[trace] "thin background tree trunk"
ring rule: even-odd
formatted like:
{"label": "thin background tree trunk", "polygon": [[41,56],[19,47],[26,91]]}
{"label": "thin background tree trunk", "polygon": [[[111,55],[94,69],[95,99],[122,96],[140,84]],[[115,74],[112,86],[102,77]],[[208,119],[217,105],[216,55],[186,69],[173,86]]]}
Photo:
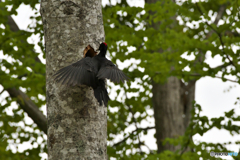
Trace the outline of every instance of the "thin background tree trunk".
{"label": "thin background tree trunk", "polygon": [[104,41],[104,32],[101,7],[101,0],[89,0],[85,1],[81,0],[65,1],[43,0],[41,2],[41,13],[43,21],[46,52],[46,66],[47,108],[48,130],[48,160],[71,159],[96,159],[103,160],[107,159],[107,108],[99,105],[93,94],[92,88],[85,86],[67,87],[56,84],[53,80],[52,76],[57,70],[70,64],[82,58],[83,50],[88,44],[92,45],[96,50],[100,42]]}

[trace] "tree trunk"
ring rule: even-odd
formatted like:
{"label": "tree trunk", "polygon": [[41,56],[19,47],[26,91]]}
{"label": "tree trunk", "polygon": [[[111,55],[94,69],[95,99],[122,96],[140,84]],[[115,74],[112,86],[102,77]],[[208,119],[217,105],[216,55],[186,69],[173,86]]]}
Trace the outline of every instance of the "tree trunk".
{"label": "tree trunk", "polygon": [[176,138],[176,137],[184,134],[189,123],[190,122],[191,114],[192,103],[195,97],[195,81],[190,81],[187,85],[183,83],[175,77],[170,77],[165,84],[160,84],[153,82],[153,90],[152,88],[153,98],[152,97],[153,102],[154,114],[156,130],[156,137],[157,141],[158,151],[159,152],[166,150],[176,151],[181,146],[174,146],[169,144],[163,145],[162,141],[166,138]]}
{"label": "tree trunk", "polygon": [[157,83],[153,83],[153,90],[152,88],[153,96],[153,102],[154,114],[156,130],[156,135],[158,150],[160,152],[165,150],[169,150],[174,151],[177,149],[175,146],[167,144],[165,145],[162,143],[165,138],[169,137],[173,138],[184,134],[183,117],[183,107],[181,103],[181,84],[179,80],[175,77],[170,77],[166,83],[162,85]]}
{"label": "tree trunk", "polygon": [[84,48],[89,44],[96,49],[99,45],[100,42],[104,41],[104,32],[101,7],[101,0],[96,0],[80,1],[82,0],[67,1],[41,0],[41,13],[43,21],[46,52],[46,82],[47,94],[46,92],[47,104],[48,134],[48,160],[71,159],[76,159],[83,160],[92,159],[107,160],[107,108],[99,105],[93,94],[92,87],[82,86],[68,87],[60,85],[54,82],[52,75],[59,69],[68,65],[82,58]]}
{"label": "tree trunk", "polygon": [[[169,77],[165,84],[160,84],[153,82],[152,84],[153,86],[152,91],[153,95],[152,100],[153,104],[154,114],[156,130],[156,135],[158,150],[159,153],[165,150],[175,151],[181,147],[179,146],[174,146],[169,144],[163,145],[162,141],[166,138],[175,138],[184,134],[188,125],[190,121],[191,115],[192,102],[194,101],[195,97],[195,81],[190,81],[189,83],[185,84],[180,80],[176,77]],[[159,28],[160,22],[152,23],[152,27]],[[155,3],[159,0],[145,0],[145,3]],[[172,23],[169,27],[176,24]],[[175,18],[177,17],[172,17]]]}

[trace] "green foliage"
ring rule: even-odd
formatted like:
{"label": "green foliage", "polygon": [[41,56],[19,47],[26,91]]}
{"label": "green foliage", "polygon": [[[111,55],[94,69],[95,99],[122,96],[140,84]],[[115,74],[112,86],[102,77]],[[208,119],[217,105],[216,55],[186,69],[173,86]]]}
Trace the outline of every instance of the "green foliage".
{"label": "green foliage", "polygon": [[[206,133],[210,130],[215,127],[219,129],[225,129],[231,133],[231,132],[235,132],[239,135],[239,126],[235,125],[233,125],[230,129],[229,127],[229,123],[221,123],[225,119],[226,119],[226,115],[232,115],[228,117],[228,122],[239,122],[240,120],[239,116],[234,115],[234,110],[230,110],[230,111],[225,113],[225,116],[222,116],[217,118],[213,118],[209,119],[208,117],[200,115],[201,111],[201,106],[195,103],[194,104],[193,108],[191,112],[192,117],[189,126],[186,131],[184,136],[179,137],[175,139],[169,139],[171,138],[166,139],[164,143],[169,143],[175,145],[181,144],[181,149],[175,152],[170,152],[171,154],[168,159],[176,160],[187,159],[201,159],[199,158],[208,159],[220,159],[215,157],[210,156],[210,152],[212,151],[217,152],[233,152],[224,147],[228,144],[231,144],[231,142],[226,142],[222,144],[221,143],[213,144],[215,143],[197,142],[193,142],[192,137],[197,134],[200,134],[201,136]],[[170,153],[167,152],[163,152],[158,155],[154,155],[154,156],[159,158],[165,156],[166,156]],[[239,155],[236,157],[232,157],[235,158],[239,157]],[[239,142],[235,142],[236,145]],[[187,152],[182,152],[185,151]]]}
{"label": "green foliage", "polygon": [[[143,8],[130,6],[125,0],[123,0],[115,5],[106,5],[103,9],[105,32],[112,60],[117,62],[129,62],[130,58],[132,63],[124,70],[132,80],[138,87],[133,90],[131,82],[120,86],[124,89],[118,95],[122,103],[111,100],[108,115],[108,136],[111,145],[108,148],[108,156],[120,159],[142,159],[138,157],[146,159],[198,159],[201,157],[204,159],[217,159],[210,156],[209,151],[227,151],[224,144],[216,144],[201,142],[193,144],[192,140],[188,142],[189,137],[197,134],[202,135],[213,128],[223,129],[227,130],[231,134],[239,134],[239,125],[233,125],[235,121],[239,121],[233,109],[223,117],[208,119],[208,117],[199,115],[200,111],[193,114],[194,115],[191,123],[186,135],[177,139],[167,139],[167,143],[177,144],[187,148],[191,148],[194,152],[185,152],[181,154],[182,149],[175,153],[168,151],[158,154],[154,151],[142,152],[140,148],[145,146],[145,142],[141,141],[140,136],[147,133],[148,129],[139,127],[142,122],[150,116],[147,111],[152,108],[151,96],[152,80],[163,84],[169,76],[175,76],[186,82],[190,80],[196,80],[206,76],[221,78],[223,81],[227,81],[229,75],[233,76],[236,83],[239,83],[239,51],[234,51],[233,46],[239,47],[239,40],[240,36],[238,30],[240,26],[239,21],[239,6],[238,1],[234,0],[215,1],[211,0],[197,3],[190,1],[181,1],[176,4],[171,0],[161,1],[151,4],[145,4]],[[213,57],[218,56],[222,57],[222,66],[212,67],[205,60],[209,56]],[[219,12],[220,8],[226,9],[221,17],[215,21],[211,18]],[[122,141],[115,143],[114,138],[123,134]],[[127,133],[129,126],[134,126],[136,130]],[[187,55],[193,57],[191,60],[185,58]],[[128,93],[133,93],[134,96],[130,97]],[[111,110],[117,108],[116,113]],[[210,147],[210,149],[203,148],[203,146]],[[195,105],[199,110],[201,106]]]}
{"label": "green foliage", "polygon": [[[36,59],[37,59],[40,53],[36,52],[33,44],[29,43],[29,38],[34,34],[40,35],[39,40],[39,44],[40,48],[43,48],[41,41],[43,37],[42,30],[42,26],[40,26],[40,16],[32,17],[36,22],[35,26],[29,26],[28,31],[19,29],[15,26],[9,25],[7,17],[18,14],[16,10],[21,4],[30,5],[32,9],[38,12],[35,5],[38,5],[39,0],[32,0],[16,1],[6,0],[0,3],[1,12],[0,13],[0,49],[4,57],[0,57],[0,71],[1,89],[3,86],[3,91],[9,88],[13,88],[14,87],[23,91],[33,100],[36,105],[40,107],[45,105],[45,99],[39,97],[45,97],[45,65]],[[1,96],[0,118],[0,159],[12,159],[16,160],[29,159],[41,159],[39,154],[46,151],[46,143],[43,137],[44,133],[39,130],[36,124],[29,124],[26,113],[19,107],[12,107],[16,105],[16,98],[6,97],[5,99]],[[17,146],[26,142],[33,144],[35,146],[28,146],[31,148],[20,152],[18,151]],[[38,138],[43,138],[43,142],[37,142]],[[9,147],[17,149],[17,151],[12,151]],[[6,92],[2,92],[0,95],[6,95]]]}
{"label": "green foliage", "polygon": [[[210,156],[209,151],[222,152],[228,151],[224,144],[217,144],[202,142],[193,142],[191,137],[198,134],[202,136],[214,127],[226,130],[233,134],[239,134],[240,128],[234,123],[240,121],[240,117],[232,110],[226,112],[224,116],[210,119],[200,115],[201,109],[200,105],[194,104],[191,122],[184,136],[173,139],[166,139],[164,143],[182,146],[177,152],[165,151],[159,154],[154,149],[144,153],[140,148],[147,145],[141,139],[141,135],[146,135],[150,129],[154,129],[154,125],[141,129],[140,124],[150,117],[148,110],[152,110],[152,80],[163,84],[169,76],[176,76],[184,81],[197,80],[204,76],[221,77],[223,81],[227,81],[229,75],[233,76],[239,84],[239,50],[234,51],[232,46],[239,46],[240,34],[236,31],[240,28],[238,0],[209,0],[204,2],[194,3],[190,0],[175,4],[170,0],[160,1],[155,4],[145,4],[144,8],[131,6],[124,0],[114,5],[108,5],[103,8],[103,17],[107,43],[108,43],[112,61],[119,62],[130,62],[128,67],[123,70],[133,81],[126,84],[120,84],[122,90],[117,90],[119,100],[111,101],[108,114],[108,155],[117,159],[147,159],[151,160],[164,159],[185,159],[218,159]],[[39,55],[34,49],[34,45],[27,41],[31,35],[39,35],[39,40],[38,44],[44,55],[43,38],[43,33],[41,19],[36,8],[39,2],[38,0],[28,0],[16,1],[6,0],[0,3],[0,50],[6,58],[0,58],[0,80],[4,89],[14,87],[22,90],[40,107],[45,104],[45,100],[41,96],[45,97],[45,66],[36,59]],[[12,144],[21,144],[25,142],[36,143],[38,137],[43,137],[43,133],[39,131],[35,124],[29,125],[26,121],[26,115],[20,107],[12,109],[10,104],[15,104],[16,99],[7,96],[0,107],[0,159],[40,159],[39,153],[46,152],[46,142],[44,141],[35,148],[28,149],[21,153],[13,151],[8,147]],[[29,5],[36,13],[32,18],[34,25],[29,25],[28,30],[13,31],[8,24],[8,16],[18,14],[16,9],[22,4]],[[207,52],[213,57],[222,56],[222,66],[213,68],[206,61]],[[224,12],[221,19],[222,23],[217,25],[210,21],[212,16],[217,13],[223,4],[228,12]],[[120,135],[124,135],[122,141],[116,142],[115,138]],[[192,60],[186,59],[182,54],[194,56]],[[132,131],[127,131],[130,126],[136,128]],[[132,82],[138,87],[133,89]],[[34,129],[29,131],[25,127]],[[187,24],[194,24],[193,27]],[[12,110],[12,114],[7,113]]]}

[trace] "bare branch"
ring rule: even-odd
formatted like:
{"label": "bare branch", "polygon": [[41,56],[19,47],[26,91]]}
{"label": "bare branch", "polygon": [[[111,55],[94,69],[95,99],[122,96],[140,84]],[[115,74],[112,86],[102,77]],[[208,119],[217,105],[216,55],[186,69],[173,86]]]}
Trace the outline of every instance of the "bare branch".
{"label": "bare branch", "polygon": [[240,33],[236,32],[238,31],[233,32],[229,30],[225,31],[224,34],[226,36],[228,36],[233,37],[231,36],[236,37],[240,37]]}
{"label": "bare branch", "polygon": [[[218,23],[223,16],[224,13],[226,9],[226,5],[221,5],[223,6],[220,6],[219,10],[215,19],[213,23],[214,23],[217,27]],[[212,29],[206,36],[206,38],[210,37],[214,32]]]}
{"label": "bare branch", "polygon": [[6,90],[12,98],[17,98],[17,101],[21,107],[28,115],[28,116],[32,118],[32,119],[45,134],[47,134],[47,119],[39,109],[31,100],[26,94],[21,91],[16,89],[17,88],[8,88],[10,89],[6,89]]}
{"label": "bare branch", "polygon": [[[19,28],[11,16],[6,17],[8,18],[8,21],[7,22],[9,26],[11,31],[16,32],[18,32],[20,29]],[[40,59],[36,56],[35,59],[36,62],[42,63]],[[34,52],[33,50],[32,52]]]}
{"label": "bare branch", "polygon": [[11,16],[8,16],[8,22],[7,22],[9,26],[11,31],[16,32],[20,30],[19,28]]}
{"label": "bare branch", "polygon": [[153,150],[151,150],[149,146],[145,144],[142,144],[146,147],[147,147],[150,153],[150,154],[154,154]]}
{"label": "bare branch", "polygon": [[[129,105],[127,105],[127,106],[129,110],[132,115],[132,119],[133,119],[136,129],[138,129],[137,122],[137,121],[134,116],[134,113]],[[137,135],[139,143],[138,145],[140,152],[141,154],[142,152],[141,147],[142,141],[141,143],[140,137],[141,136]]]}
{"label": "bare branch", "polygon": [[217,66],[213,68],[210,69],[216,69],[221,68],[221,69],[231,65],[230,63],[228,64],[224,64]]}
{"label": "bare branch", "polygon": [[222,18],[224,13],[226,9],[226,5],[221,5],[219,9],[216,17],[213,23],[216,25],[218,25],[219,20]]}
{"label": "bare branch", "polygon": [[[213,78],[226,79],[224,80],[228,81],[236,83],[240,83],[237,81],[225,78],[223,78],[219,76],[213,76],[215,77],[211,77]],[[201,76],[203,75],[197,74],[192,74],[189,76]]]}
{"label": "bare branch", "polygon": [[135,132],[140,131],[138,130],[144,131],[152,129],[155,129],[155,126],[151,127],[141,128],[138,128],[134,130],[126,137],[122,140],[114,144],[113,147],[115,147],[126,141],[130,136],[134,135]]}
{"label": "bare branch", "polygon": [[225,78],[223,78],[219,76],[215,76],[215,78],[224,79],[231,82],[238,83],[240,82],[233,80]]}
{"label": "bare branch", "polygon": [[[228,54],[225,53],[225,47],[224,43],[222,39],[221,33],[220,33],[212,26],[206,21],[205,20],[205,24],[215,32],[218,36],[222,47],[222,51],[225,56],[226,54],[226,57],[232,65],[236,67],[233,62],[230,58]],[[201,15],[204,15],[201,9],[198,4],[197,2],[196,5],[196,6]]]}
{"label": "bare branch", "polygon": [[[17,98],[17,102],[18,102],[20,106],[28,115],[38,126],[46,135],[47,133],[47,120],[46,118],[36,105],[31,100],[26,94],[21,91],[16,89],[17,88],[9,88],[11,89],[6,89],[6,90],[12,98]],[[13,32],[16,32],[20,30],[19,28],[11,16],[8,16],[8,22],[7,22],[10,28]],[[37,57],[35,57],[35,61],[39,63],[41,63],[41,60]],[[23,75],[19,77],[26,76],[24,75]]]}

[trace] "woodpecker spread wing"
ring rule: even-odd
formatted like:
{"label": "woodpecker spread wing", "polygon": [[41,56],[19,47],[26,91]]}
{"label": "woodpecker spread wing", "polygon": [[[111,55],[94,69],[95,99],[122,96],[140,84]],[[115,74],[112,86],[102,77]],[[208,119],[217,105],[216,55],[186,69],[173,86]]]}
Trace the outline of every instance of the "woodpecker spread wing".
{"label": "woodpecker spread wing", "polygon": [[106,59],[103,60],[105,61],[101,63],[103,64],[98,72],[97,77],[100,79],[105,79],[105,78],[109,79],[113,82],[118,83],[121,81],[124,82],[124,80],[127,80],[128,82],[129,78],[120,70],[110,61]]}
{"label": "woodpecker spread wing", "polygon": [[55,78],[56,81],[62,83],[60,84],[65,84],[70,86],[79,85],[86,85],[94,87],[96,84],[96,80],[97,69],[94,65],[92,61],[92,58],[88,57],[86,57],[77,62],[70,65],[59,70],[54,74]]}

